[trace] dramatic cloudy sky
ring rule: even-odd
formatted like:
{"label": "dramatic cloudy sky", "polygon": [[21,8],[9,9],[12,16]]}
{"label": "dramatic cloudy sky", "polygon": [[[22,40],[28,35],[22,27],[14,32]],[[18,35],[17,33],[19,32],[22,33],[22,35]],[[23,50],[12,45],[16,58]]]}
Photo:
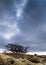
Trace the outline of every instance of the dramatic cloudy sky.
{"label": "dramatic cloudy sky", "polygon": [[16,42],[21,43],[21,44],[26,46],[26,45],[31,47],[30,50],[37,51],[46,51],[46,0],[0,0],[0,48],[2,48],[9,42]]}

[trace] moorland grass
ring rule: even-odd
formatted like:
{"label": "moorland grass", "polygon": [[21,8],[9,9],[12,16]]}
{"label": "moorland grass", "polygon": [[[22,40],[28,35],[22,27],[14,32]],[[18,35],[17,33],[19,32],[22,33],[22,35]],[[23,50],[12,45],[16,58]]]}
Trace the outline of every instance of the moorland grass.
{"label": "moorland grass", "polygon": [[0,65],[45,65],[46,61],[46,60],[45,56],[41,57],[42,56],[32,55],[20,54],[16,55],[18,54],[0,54]]}

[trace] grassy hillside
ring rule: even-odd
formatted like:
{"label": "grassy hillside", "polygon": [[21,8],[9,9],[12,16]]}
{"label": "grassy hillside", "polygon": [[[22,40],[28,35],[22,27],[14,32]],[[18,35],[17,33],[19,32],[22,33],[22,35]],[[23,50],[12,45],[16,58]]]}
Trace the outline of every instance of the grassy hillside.
{"label": "grassy hillside", "polygon": [[46,65],[46,56],[31,55],[21,54],[0,54],[0,65]]}

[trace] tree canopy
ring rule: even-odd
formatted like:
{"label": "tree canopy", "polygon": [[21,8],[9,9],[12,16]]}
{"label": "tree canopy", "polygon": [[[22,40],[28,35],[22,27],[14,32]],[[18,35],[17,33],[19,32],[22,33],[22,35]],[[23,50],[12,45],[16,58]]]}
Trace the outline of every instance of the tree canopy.
{"label": "tree canopy", "polygon": [[28,51],[28,47],[25,47],[21,45],[14,43],[16,44],[11,43],[6,45],[6,49],[14,53],[26,53]]}

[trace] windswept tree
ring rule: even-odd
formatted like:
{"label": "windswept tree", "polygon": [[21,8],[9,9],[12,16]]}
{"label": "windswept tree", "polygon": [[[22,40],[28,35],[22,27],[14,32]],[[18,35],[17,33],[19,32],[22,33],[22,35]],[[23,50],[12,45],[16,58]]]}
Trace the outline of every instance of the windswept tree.
{"label": "windswept tree", "polygon": [[13,43],[8,44],[6,45],[6,49],[12,52],[13,53],[26,53],[27,52],[29,47],[25,47],[21,45],[14,43],[16,44]]}

